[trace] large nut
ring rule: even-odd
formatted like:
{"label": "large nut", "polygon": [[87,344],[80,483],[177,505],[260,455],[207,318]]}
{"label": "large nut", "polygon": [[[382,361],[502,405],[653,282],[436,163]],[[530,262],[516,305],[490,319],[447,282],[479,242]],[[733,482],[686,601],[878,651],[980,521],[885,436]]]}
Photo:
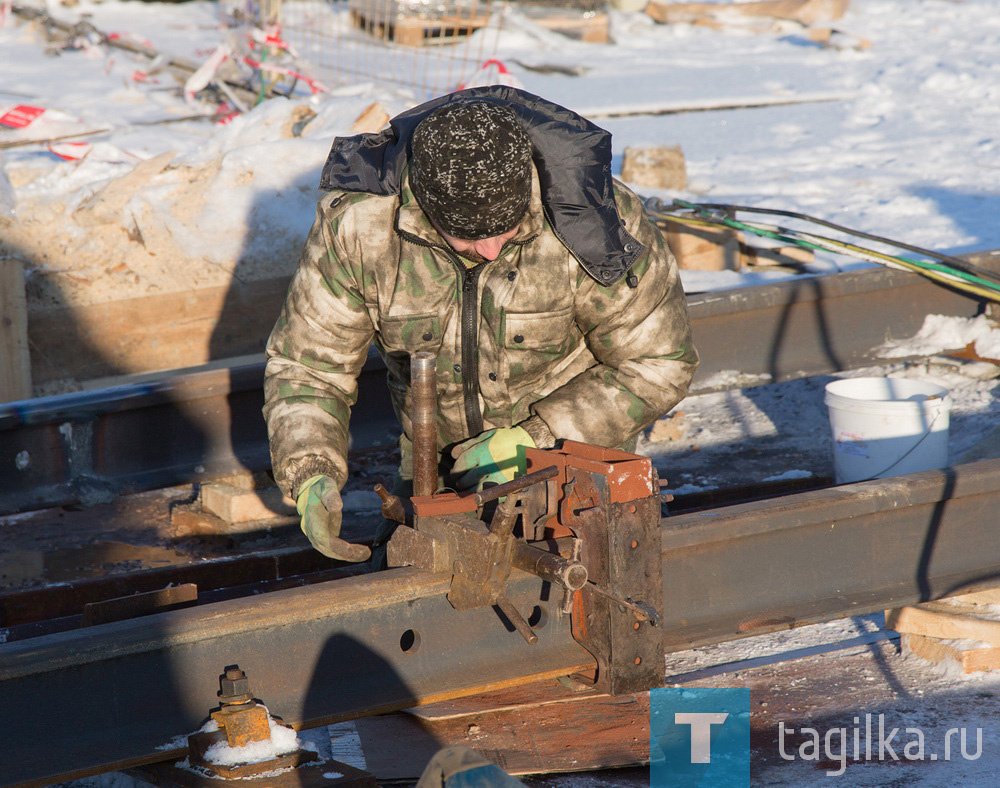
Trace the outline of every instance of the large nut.
{"label": "large nut", "polygon": [[220,677],[220,699],[223,704],[239,704],[249,702],[252,698],[249,681],[245,673],[237,667],[227,668],[224,675]]}

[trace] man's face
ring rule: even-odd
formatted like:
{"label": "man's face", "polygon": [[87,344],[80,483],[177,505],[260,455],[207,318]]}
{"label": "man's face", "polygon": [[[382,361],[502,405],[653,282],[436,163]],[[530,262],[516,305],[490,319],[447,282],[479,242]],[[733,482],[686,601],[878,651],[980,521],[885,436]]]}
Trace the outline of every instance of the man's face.
{"label": "man's face", "polygon": [[450,235],[437,228],[440,234],[452,248],[456,252],[473,262],[480,263],[494,260],[498,257],[503,246],[514,237],[518,230],[519,224],[501,235],[479,240],[463,240]]}

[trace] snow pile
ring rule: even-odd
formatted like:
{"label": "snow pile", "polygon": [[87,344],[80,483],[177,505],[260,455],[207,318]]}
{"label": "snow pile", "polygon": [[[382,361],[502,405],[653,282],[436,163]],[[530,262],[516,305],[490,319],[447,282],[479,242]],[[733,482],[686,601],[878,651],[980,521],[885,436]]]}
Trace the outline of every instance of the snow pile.
{"label": "snow pile", "polygon": [[226,742],[219,742],[208,747],[203,757],[207,762],[224,766],[260,763],[301,749],[302,745],[296,733],[293,729],[277,723],[269,717],[270,739],[261,741],[251,742],[241,747],[232,747]]}
{"label": "snow pile", "polygon": [[972,345],[976,354],[983,358],[1000,360],[1000,328],[985,314],[969,319],[937,315],[927,315],[920,330],[912,339],[887,342],[878,350],[888,358],[895,358],[913,356],[930,356],[950,350],[960,350]]}

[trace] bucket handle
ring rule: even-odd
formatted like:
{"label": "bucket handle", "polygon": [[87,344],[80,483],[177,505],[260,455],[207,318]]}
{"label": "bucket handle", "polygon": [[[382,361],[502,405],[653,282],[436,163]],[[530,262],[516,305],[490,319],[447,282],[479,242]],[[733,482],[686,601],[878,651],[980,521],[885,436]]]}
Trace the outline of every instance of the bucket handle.
{"label": "bucket handle", "polygon": [[[940,408],[936,413],[920,438],[904,453],[881,471],[865,479],[858,480],[862,482],[870,481],[880,477],[895,467],[913,452],[929,435],[942,410]],[[939,398],[937,394],[932,397],[926,399]]]}

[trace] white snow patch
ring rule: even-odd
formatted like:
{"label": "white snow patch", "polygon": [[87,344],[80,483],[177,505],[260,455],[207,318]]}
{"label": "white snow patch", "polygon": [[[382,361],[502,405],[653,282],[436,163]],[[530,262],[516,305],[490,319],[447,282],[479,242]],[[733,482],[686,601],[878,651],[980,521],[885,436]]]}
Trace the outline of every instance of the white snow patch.
{"label": "white snow patch", "polygon": [[1000,329],[987,315],[980,315],[974,318],[966,318],[938,315],[927,315],[919,332],[910,339],[888,341],[878,349],[888,358],[894,358],[912,356],[928,356],[951,350],[959,350],[973,344],[977,354],[985,358],[1000,359]]}
{"label": "white snow patch", "polygon": [[767,477],[762,481],[769,482],[788,480],[809,478],[815,475],[811,472],[805,470],[791,469],[776,475]]}
{"label": "white snow patch", "polygon": [[226,742],[220,742],[212,745],[206,749],[204,756],[206,762],[228,766],[263,762],[300,749],[300,741],[295,731],[269,718],[270,740],[251,742],[241,747],[232,747]]}

